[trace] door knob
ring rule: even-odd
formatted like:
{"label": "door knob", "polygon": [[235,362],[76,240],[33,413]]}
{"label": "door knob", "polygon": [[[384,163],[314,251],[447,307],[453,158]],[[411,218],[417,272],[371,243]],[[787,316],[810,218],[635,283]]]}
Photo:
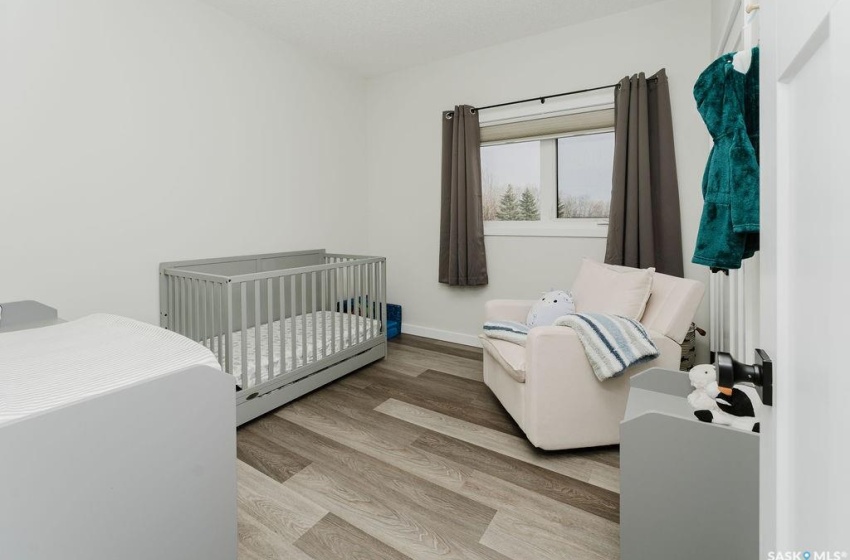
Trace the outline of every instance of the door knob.
{"label": "door knob", "polygon": [[743,382],[752,383],[759,391],[764,405],[773,406],[773,380],[772,361],[767,353],[761,349],[755,349],[755,362],[751,364],[746,364],[733,359],[730,353],[722,352],[717,352],[715,366],[717,370],[718,386],[722,389],[732,390],[733,384]]}

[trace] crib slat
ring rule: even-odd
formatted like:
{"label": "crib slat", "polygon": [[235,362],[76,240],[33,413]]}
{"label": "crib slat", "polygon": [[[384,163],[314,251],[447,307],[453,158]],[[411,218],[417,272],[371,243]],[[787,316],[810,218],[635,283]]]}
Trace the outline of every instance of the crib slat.
{"label": "crib slat", "polygon": [[381,264],[381,288],[380,288],[382,300],[381,317],[381,323],[383,331],[386,335],[387,329],[386,327],[387,311],[386,273],[387,275],[386,266],[386,261],[382,259]]}
{"label": "crib slat", "polygon": [[312,323],[312,339],[313,349],[312,354],[314,364],[317,360],[317,333],[318,327],[316,310],[317,302],[316,290],[317,290],[316,271],[311,272],[311,301]]}
{"label": "crib slat", "polygon": [[205,317],[204,310],[205,303],[203,298],[204,282],[200,280],[196,280],[196,300],[198,304],[197,309],[197,318],[198,316],[197,327],[196,340],[203,345],[203,333]]}
{"label": "crib slat", "polygon": [[188,335],[192,339],[197,341],[199,337],[196,336],[197,326],[197,321],[196,317],[197,313],[197,298],[196,279],[188,279],[190,312],[189,316],[190,318],[190,327]]}
{"label": "crib slat", "polygon": [[363,299],[363,303],[366,307],[361,307],[361,312],[358,324],[360,327],[362,338],[358,337],[359,342],[365,341],[367,336],[366,332],[367,330],[367,324],[366,319],[368,311],[368,305],[366,305],[366,300],[369,295],[368,292],[367,276],[366,275],[368,266],[362,263],[360,266],[361,292]]}
{"label": "crib slat", "polygon": [[375,316],[372,318],[375,320],[374,327],[376,331],[375,335],[380,336],[382,326],[380,322],[381,311],[383,306],[383,299],[380,288],[381,267],[381,263],[377,262],[375,265],[375,279],[374,279],[376,294],[376,301]]}
{"label": "crib slat", "polygon": [[208,281],[207,284],[207,288],[205,292],[207,301],[207,331],[206,335],[208,348],[213,349],[214,323],[214,293],[215,283]]}
{"label": "crib slat", "polygon": [[368,330],[369,332],[369,309],[371,306],[371,300],[374,296],[369,289],[369,264],[363,264],[361,267],[361,275],[362,285],[361,290],[363,294],[365,307],[362,311],[360,321],[362,324],[361,328],[362,332],[362,341],[366,341],[369,337]]}
{"label": "crib slat", "polygon": [[183,279],[179,276],[174,279],[175,283],[174,288],[177,293],[177,308],[174,312],[178,314],[175,318],[177,324],[174,328],[181,334],[183,334],[183,324],[186,319],[186,314],[183,309],[185,299],[183,296]]}
{"label": "crib slat", "polygon": [[269,278],[266,283],[267,307],[267,335],[268,341],[267,345],[268,357],[268,379],[272,379],[275,375],[274,368],[274,345],[273,330],[274,326],[273,307],[273,279]]}
{"label": "crib slat", "polygon": [[307,365],[307,298],[307,287],[306,274],[300,272],[299,276],[299,280],[301,291],[301,315],[300,313],[302,327],[301,334],[301,353],[302,365]]}
{"label": "crib slat", "polygon": [[225,291],[226,299],[226,321],[225,340],[226,372],[230,374],[234,374],[233,367],[233,348],[232,343],[233,321],[233,293],[232,282],[228,280]]}
{"label": "crib slat", "polygon": [[176,278],[177,306],[177,324],[176,329],[180,334],[184,334],[183,327],[184,329],[185,313],[183,308],[184,306],[184,295],[183,277],[178,277]]}
{"label": "crib slat", "polygon": [[255,351],[254,384],[257,385],[262,381],[262,366],[261,362],[262,358],[261,337],[261,301],[260,280],[254,280],[254,308],[255,316],[254,327]]}
{"label": "crib slat", "polygon": [[178,278],[171,276],[171,287],[173,294],[172,307],[170,312],[172,315],[171,329],[179,333],[179,326],[178,322],[179,316],[179,309],[178,305],[179,299],[179,287]]}
{"label": "crib slat", "polygon": [[168,313],[168,330],[173,331],[174,329],[174,276],[169,275],[164,278],[166,278],[166,284],[168,287],[168,308],[166,312]]}
{"label": "crib slat", "polygon": [[195,325],[194,340],[200,341],[201,337],[201,316],[200,287],[200,280],[194,280],[192,284],[194,292],[195,316],[194,314]]}
{"label": "crib slat", "polygon": [[344,267],[340,266],[336,271],[335,286],[335,306],[338,323],[337,329],[334,334],[338,339],[338,350],[345,349],[345,313],[347,304],[344,300],[345,296],[345,272]]}
{"label": "crib slat", "polygon": [[361,320],[362,324],[361,328],[363,339],[364,342],[368,337],[368,310],[370,303],[368,300],[373,295],[369,293],[368,284],[368,271],[369,265],[364,263],[361,267],[361,277],[362,283],[361,290],[363,294],[363,299],[365,307],[362,312]]}
{"label": "crib slat", "polygon": [[345,293],[347,313],[345,317],[347,324],[348,343],[345,347],[350,347],[352,343],[352,322],[353,304],[352,300],[353,290],[353,271],[351,265],[346,265],[345,270],[346,280]]}
{"label": "crib slat", "polygon": [[375,285],[378,298],[376,310],[376,334],[380,335],[382,331],[381,315],[384,304],[383,295],[381,291],[381,262],[376,262],[376,271]]}
{"label": "crib slat", "polygon": [[201,323],[202,331],[202,343],[204,346],[209,348],[208,331],[208,323],[209,317],[208,308],[209,304],[208,291],[208,282],[204,280],[199,283],[201,289],[200,293],[201,303],[201,310],[203,318]]}
{"label": "crib slat", "polygon": [[351,297],[352,304],[350,311],[349,321],[351,322],[351,330],[350,345],[354,347],[358,342],[359,322],[358,318],[359,312],[359,283],[358,279],[359,275],[358,267],[355,265],[351,265]]}
{"label": "crib slat", "polygon": [[349,346],[353,346],[356,342],[355,335],[356,337],[356,331],[355,312],[354,301],[356,297],[356,271],[354,265],[349,265],[350,283],[348,297],[351,304],[349,307],[349,314],[348,318],[349,322]]}
{"label": "crib slat", "polygon": [[222,353],[221,334],[223,327],[221,318],[222,302],[222,295],[223,287],[221,283],[213,283],[214,309],[218,312],[214,314],[214,320],[215,322],[216,315],[218,319],[217,330],[214,323],[214,330],[216,338],[216,350],[219,363],[223,366]]}
{"label": "crib slat", "polygon": [[197,290],[198,310],[198,340],[202,341],[203,339],[205,322],[206,318],[205,313],[205,307],[204,292],[205,282],[198,280],[196,286]]}
{"label": "crib slat", "polygon": [[332,286],[331,293],[332,298],[331,309],[332,312],[331,317],[331,334],[330,341],[332,354],[336,352],[336,336],[337,334],[336,327],[337,307],[339,302],[337,293],[338,277],[339,268],[335,268],[328,272],[332,272],[330,280]]}
{"label": "crib slat", "polygon": [[383,332],[384,326],[382,316],[384,306],[383,295],[381,288],[381,281],[382,273],[381,262],[377,262],[376,265],[376,280],[375,278],[376,289],[378,296],[376,314],[376,320],[378,320],[377,333],[379,335]]}
{"label": "crib slat", "polygon": [[359,343],[360,322],[359,318],[361,301],[360,300],[360,269],[359,265],[352,265],[352,298],[356,303],[352,307],[352,315],[349,319],[353,321],[353,332],[352,345],[355,345]]}
{"label": "crib slat", "polygon": [[372,296],[368,288],[368,264],[360,264],[360,270],[361,286],[360,290],[363,298],[363,305],[366,307],[361,307],[361,312],[358,321],[360,328],[361,335],[358,339],[358,341],[363,342],[367,340],[368,336],[368,310],[369,306],[367,302]]}
{"label": "crib slat", "polygon": [[207,295],[208,289],[208,284],[206,280],[201,280],[199,283],[199,295],[201,320],[200,327],[201,335],[200,340],[202,345],[208,347],[207,333],[208,311],[208,299]]}
{"label": "crib slat", "polygon": [[371,300],[367,310],[367,329],[369,338],[375,337],[374,328],[374,313],[376,293],[374,287],[374,263],[372,263],[367,266],[367,276],[368,290]]}
{"label": "crib slat", "polygon": [[172,278],[170,275],[166,275],[167,302],[166,311],[168,315],[168,319],[166,323],[168,330],[173,330],[173,289]]}
{"label": "crib slat", "polygon": [[354,345],[359,344],[361,340],[360,336],[361,332],[361,320],[362,306],[364,303],[362,297],[362,266],[358,264],[355,269],[355,296],[357,300],[357,304],[354,308],[356,312],[354,317],[355,321],[355,338]]}
{"label": "crib slat", "polygon": [[207,309],[208,315],[208,328],[207,337],[208,346],[212,351],[213,347],[214,334],[215,304],[214,291],[216,286],[215,282],[207,282],[207,297],[208,305]]}
{"label": "crib slat", "polygon": [[169,330],[173,330],[171,320],[172,322],[172,301],[173,295],[171,279],[170,275],[165,275],[166,285],[166,296],[167,300],[166,311],[167,315],[166,328]]}
{"label": "crib slat", "polygon": [[328,304],[327,300],[328,290],[328,283],[329,271],[324,269],[321,276],[321,311],[322,333],[322,358],[326,357],[328,353],[327,326],[327,309]]}
{"label": "crib slat", "polygon": [[192,303],[192,288],[191,279],[185,278],[184,283],[186,291],[186,317],[185,336],[191,337],[191,334],[193,326],[192,316],[193,312]]}
{"label": "crib slat", "polygon": [[247,287],[245,282],[239,282],[240,290],[241,314],[240,328],[241,332],[240,342],[241,348],[241,376],[243,384],[241,388],[246,389],[249,387],[248,382],[247,368],[248,364],[247,351]]}
{"label": "crib slat", "polygon": [[286,345],[285,326],[285,301],[286,297],[285,284],[285,276],[280,276],[279,279],[279,328],[280,347],[279,370],[282,375],[286,369],[286,354],[285,349]]}
{"label": "crib slat", "polygon": [[290,279],[290,333],[291,343],[290,348],[292,363],[292,370],[296,370],[298,366],[297,359],[298,359],[296,345],[297,312],[296,285],[296,276],[291,274]]}
{"label": "crib slat", "polygon": [[195,311],[196,321],[195,329],[196,327],[195,339],[197,342],[202,343],[202,329],[203,319],[202,315],[203,307],[203,302],[201,298],[202,294],[202,282],[197,279],[193,283],[195,292],[196,312]]}
{"label": "crib slat", "polygon": [[371,323],[372,335],[374,337],[378,335],[377,326],[377,322],[380,306],[380,295],[377,288],[378,284],[378,269],[379,271],[378,263],[373,263],[372,268],[372,288],[375,293],[375,302],[371,309],[372,313],[372,319]]}
{"label": "crib slat", "polygon": [[188,296],[187,279],[181,276],[180,281],[181,323],[180,334],[186,335],[188,331]]}

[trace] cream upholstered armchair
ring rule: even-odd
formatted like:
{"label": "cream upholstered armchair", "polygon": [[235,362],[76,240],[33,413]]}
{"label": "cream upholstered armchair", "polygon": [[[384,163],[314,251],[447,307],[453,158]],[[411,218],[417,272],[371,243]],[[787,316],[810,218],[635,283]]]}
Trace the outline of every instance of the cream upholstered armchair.
{"label": "cream upholstered armchair", "polygon": [[[484,381],[536,447],[547,450],[569,449],[619,443],[619,424],[624,415],[631,376],[652,366],[678,370],[681,357],[681,345],[705,291],[702,283],[656,273],[653,278],[650,298],[640,321],[650,334],[660,353],[656,359],[632,367],[619,377],[601,382],[595,376],[576,333],[568,327],[541,326],[530,330],[525,347],[510,342],[481,337],[484,348]],[[486,320],[510,320],[524,323],[533,301],[491,300],[485,306]]]}

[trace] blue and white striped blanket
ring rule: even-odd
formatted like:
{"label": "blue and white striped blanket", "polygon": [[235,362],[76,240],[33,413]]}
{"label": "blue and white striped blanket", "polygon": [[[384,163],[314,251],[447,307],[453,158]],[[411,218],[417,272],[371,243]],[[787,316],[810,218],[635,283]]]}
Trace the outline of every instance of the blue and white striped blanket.
{"label": "blue and white striped blanket", "polygon": [[[628,367],[656,358],[659,354],[658,349],[642,325],[638,322],[631,319],[615,315],[597,313],[568,314],[557,319],[554,325],[573,328],[583,346],[588,359],[597,378],[601,381],[620,376]],[[525,345],[529,330],[527,326],[521,323],[510,321],[491,321],[484,324],[484,332],[488,337]]]}

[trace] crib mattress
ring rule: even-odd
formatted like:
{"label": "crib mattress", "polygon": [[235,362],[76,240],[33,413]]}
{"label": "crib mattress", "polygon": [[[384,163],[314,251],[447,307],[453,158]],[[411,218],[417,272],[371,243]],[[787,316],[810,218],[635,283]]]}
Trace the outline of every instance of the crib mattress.
{"label": "crib mattress", "polygon": [[187,338],[153,325],[110,314],[96,314],[62,324],[0,334],[0,425],[31,415],[111,391],[115,389],[198,365],[205,365],[220,370],[220,366],[211,352]]}
{"label": "crib mattress", "polygon": [[[315,330],[315,355],[318,360],[380,334],[380,321],[347,313],[328,311],[316,313],[315,326],[312,313],[286,318],[281,332],[281,320],[272,322],[272,354],[274,375],[280,375],[281,355],[281,333],[285,340],[284,372],[315,362],[313,336]],[[269,329],[266,323],[260,325],[260,366],[258,371],[256,359],[256,345],[255,326],[245,329],[248,388],[269,380]],[[233,374],[242,388],[242,330],[234,331],[231,343],[233,350]],[[214,337],[207,345],[218,355],[218,337]],[[293,332],[295,336],[295,346],[291,345]]]}

